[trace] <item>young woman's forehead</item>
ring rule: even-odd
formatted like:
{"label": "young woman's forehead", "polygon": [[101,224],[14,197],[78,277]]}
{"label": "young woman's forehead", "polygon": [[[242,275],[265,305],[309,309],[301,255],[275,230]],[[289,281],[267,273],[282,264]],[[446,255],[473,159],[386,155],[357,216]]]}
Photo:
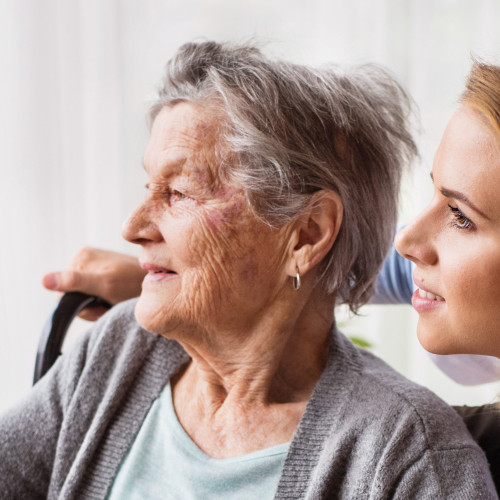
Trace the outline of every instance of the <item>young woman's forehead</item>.
{"label": "young woman's forehead", "polygon": [[461,193],[469,199],[478,209],[489,217],[498,214],[500,206],[500,138],[493,129],[483,118],[480,113],[467,106],[461,106],[455,113],[446,129],[436,155],[433,167],[433,178],[436,188],[450,192],[455,191]]}

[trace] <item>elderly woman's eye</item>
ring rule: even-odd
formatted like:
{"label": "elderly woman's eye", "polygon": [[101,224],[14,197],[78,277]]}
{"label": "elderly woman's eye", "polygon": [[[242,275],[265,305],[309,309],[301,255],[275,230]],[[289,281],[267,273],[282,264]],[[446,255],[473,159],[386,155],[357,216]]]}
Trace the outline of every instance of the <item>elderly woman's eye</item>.
{"label": "elderly woman's eye", "polygon": [[463,213],[458,207],[454,207],[449,204],[448,205],[453,215],[454,219],[452,222],[453,225],[461,229],[472,229],[475,227],[473,222],[465,215]]}
{"label": "elderly woman's eye", "polygon": [[187,198],[187,196],[183,193],[177,190],[174,189],[170,191],[170,196],[171,200],[182,200]]}

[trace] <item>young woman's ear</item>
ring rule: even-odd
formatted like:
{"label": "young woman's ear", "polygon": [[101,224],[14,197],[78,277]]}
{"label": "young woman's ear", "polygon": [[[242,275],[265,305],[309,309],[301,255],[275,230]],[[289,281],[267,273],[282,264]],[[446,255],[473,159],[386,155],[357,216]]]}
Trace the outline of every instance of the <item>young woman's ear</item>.
{"label": "young woman's ear", "polygon": [[343,205],[339,195],[331,191],[323,190],[313,193],[307,212],[296,221],[294,232],[292,254],[287,271],[290,276],[295,276],[298,268],[301,275],[304,275],[322,261],[332,247],[338,235],[342,221],[343,213]]}

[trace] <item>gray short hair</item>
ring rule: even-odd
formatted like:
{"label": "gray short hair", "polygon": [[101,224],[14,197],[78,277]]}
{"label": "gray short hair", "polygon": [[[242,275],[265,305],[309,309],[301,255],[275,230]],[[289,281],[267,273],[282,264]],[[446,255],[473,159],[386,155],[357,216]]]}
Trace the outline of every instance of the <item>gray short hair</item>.
{"label": "gray short hair", "polygon": [[[336,293],[340,302],[348,304],[353,312],[369,300],[376,275],[391,244],[395,229],[400,180],[404,166],[409,164],[416,152],[408,121],[412,108],[410,99],[402,88],[385,70],[373,65],[365,65],[343,70],[335,66],[316,68],[267,59],[256,47],[210,42],[184,44],[166,66],[166,75],[150,114],[153,120],[162,107],[184,101],[213,105],[222,109],[227,117],[226,128],[221,129],[221,142],[225,151],[230,154],[229,176],[239,180],[245,188],[250,206],[261,219],[274,227],[293,221],[309,203],[313,193],[319,190],[331,190],[339,195],[343,203],[343,222],[335,244],[322,263],[320,282],[326,293]],[[224,153],[219,152],[223,164]]]}

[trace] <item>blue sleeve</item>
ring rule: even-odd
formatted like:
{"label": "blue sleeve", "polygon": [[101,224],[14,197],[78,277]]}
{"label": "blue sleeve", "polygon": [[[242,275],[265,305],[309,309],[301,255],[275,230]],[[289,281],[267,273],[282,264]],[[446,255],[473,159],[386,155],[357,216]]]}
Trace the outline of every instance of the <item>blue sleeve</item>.
{"label": "blue sleeve", "polygon": [[376,281],[375,288],[375,293],[370,302],[378,304],[411,304],[411,299],[413,292],[412,269],[412,263],[397,253],[393,245],[383,264]]}

